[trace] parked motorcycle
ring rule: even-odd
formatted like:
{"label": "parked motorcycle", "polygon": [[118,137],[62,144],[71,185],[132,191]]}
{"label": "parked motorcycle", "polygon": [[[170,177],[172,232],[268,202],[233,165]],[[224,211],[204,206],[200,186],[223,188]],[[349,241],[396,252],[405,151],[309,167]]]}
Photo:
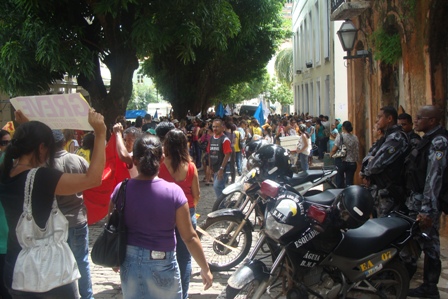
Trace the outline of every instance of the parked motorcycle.
{"label": "parked motorcycle", "polygon": [[[226,188],[242,195],[234,202],[226,202],[235,209],[220,209],[208,214],[205,223],[201,224],[199,230],[202,245],[207,248],[206,257],[212,271],[224,271],[236,266],[246,257],[252,245],[252,234],[255,224],[251,219],[253,211],[256,220],[262,223],[264,215],[264,206],[260,201],[258,194],[261,182],[268,177],[275,178],[283,184],[291,184],[297,190],[302,192],[314,185],[329,181],[332,185],[331,178],[337,171],[335,167],[316,171],[304,172],[297,176],[289,177],[290,169],[290,163],[288,151],[278,145],[271,145],[260,148],[250,159],[251,170],[246,174],[242,180]],[[241,191],[234,191],[237,187]]]}
{"label": "parked motorcycle", "polygon": [[[288,298],[406,298],[409,285],[409,274],[399,256],[400,251],[411,246],[419,225],[412,219],[398,213],[392,217],[369,219],[373,206],[373,199],[368,191],[359,186],[351,186],[344,189],[329,190],[311,197],[303,197],[293,189],[268,180],[261,185],[260,196],[266,205],[264,227],[254,248],[243,265],[235,271],[228,281],[228,285],[220,298],[260,298],[265,292],[273,296],[276,290]],[[269,266],[256,257],[260,250],[268,246],[273,264]]]}
{"label": "parked motorcycle", "polygon": [[325,184],[331,188],[337,188],[332,179],[337,173],[337,166],[324,167],[319,170],[309,170],[301,172],[297,174],[292,172],[289,156],[289,152],[285,149],[277,145],[265,145],[248,158],[247,164],[249,169],[258,168],[266,171],[260,171],[256,173],[250,171],[236,182],[228,186],[223,190],[222,194],[215,202],[213,206],[212,211],[228,208],[241,208],[247,197],[246,190],[256,187],[254,184],[259,185],[264,179],[272,179],[282,184],[287,184],[294,187],[296,190],[305,196],[310,196],[322,192],[319,190],[309,190],[312,188],[320,185]]}

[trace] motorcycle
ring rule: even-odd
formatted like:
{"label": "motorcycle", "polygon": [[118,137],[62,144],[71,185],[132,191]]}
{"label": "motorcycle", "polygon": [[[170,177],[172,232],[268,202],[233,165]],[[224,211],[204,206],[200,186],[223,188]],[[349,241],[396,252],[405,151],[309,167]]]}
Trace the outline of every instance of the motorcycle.
{"label": "motorcycle", "polygon": [[[373,298],[406,298],[409,285],[409,274],[404,264],[400,259],[400,251],[414,247],[414,237],[418,230],[418,222],[399,213],[383,218],[369,219],[373,208],[373,199],[368,191],[359,186],[351,186],[344,189],[329,190],[311,197],[303,197],[292,188],[268,180],[263,182],[259,194],[266,206],[264,227],[260,230],[260,237],[244,264],[236,270],[228,280],[228,285],[219,298],[259,298],[265,293],[276,296],[279,292],[287,298]],[[273,264],[269,266],[255,256],[267,245],[270,255]]]}
{"label": "motorcycle", "polygon": [[[258,194],[261,182],[268,176],[274,177],[283,184],[291,184],[297,192],[307,190],[312,186],[326,182],[335,187],[330,178],[337,174],[337,167],[331,167],[303,173],[289,178],[289,151],[276,145],[264,147],[249,159],[249,172],[238,182],[226,188],[229,192],[238,192],[242,194],[236,202],[228,202],[233,209],[219,209],[208,214],[205,222],[199,226],[198,231],[203,247],[208,248],[205,252],[207,260],[212,271],[221,271],[228,270],[242,262],[250,250],[252,243],[252,234],[255,225],[250,218],[255,211],[255,223],[259,219],[261,224],[264,216],[264,206],[260,201]],[[268,157],[274,158],[278,162],[263,168],[266,164],[260,163],[260,160],[265,161]],[[237,187],[241,191],[234,191]],[[318,192],[320,190],[311,190]]]}
{"label": "motorcycle", "polygon": [[[299,192],[305,196],[310,196],[321,192],[320,190],[310,189],[323,184],[332,188],[336,188],[336,186],[331,179],[337,174],[337,166],[328,166],[318,170],[309,170],[301,172],[297,174],[295,172],[292,176],[282,175],[275,179],[278,182],[282,184],[287,184],[294,187]],[[254,175],[260,175],[260,172],[256,173],[249,171],[246,175],[242,176],[238,181],[228,186],[223,190],[222,194],[215,202],[213,206],[212,211],[229,208],[242,208],[247,196],[247,190],[255,187],[256,188],[262,180],[267,179],[266,177],[259,177],[254,181]],[[253,162],[249,161],[249,165]],[[253,186],[253,184],[257,184],[257,186]]]}

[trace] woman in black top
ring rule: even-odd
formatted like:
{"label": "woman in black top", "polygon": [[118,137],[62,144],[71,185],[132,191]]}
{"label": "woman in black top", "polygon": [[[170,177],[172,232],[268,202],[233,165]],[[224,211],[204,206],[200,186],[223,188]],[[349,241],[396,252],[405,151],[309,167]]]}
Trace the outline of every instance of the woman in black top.
{"label": "woman in black top", "polygon": [[[53,200],[55,195],[70,195],[100,185],[105,161],[105,146],[106,128],[102,115],[91,110],[88,115],[88,119],[95,132],[95,145],[89,170],[84,174],[74,174],[62,173],[52,168],[54,164],[55,144],[51,129],[46,125],[37,121],[28,122],[26,118],[20,111],[16,111],[16,121],[24,123],[19,126],[5,152],[4,163],[1,168],[0,185],[0,200],[4,208],[9,228],[8,245],[5,261],[5,284],[13,298],[78,298],[78,291],[75,282],[67,285],[61,286],[44,293],[34,293],[12,290],[13,273],[17,257],[21,250],[16,234],[15,228],[23,211],[25,181],[28,173],[33,168],[42,167],[36,173],[32,195],[32,212],[36,223],[39,227],[44,228],[50,213]],[[47,162],[50,167],[46,168]]]}

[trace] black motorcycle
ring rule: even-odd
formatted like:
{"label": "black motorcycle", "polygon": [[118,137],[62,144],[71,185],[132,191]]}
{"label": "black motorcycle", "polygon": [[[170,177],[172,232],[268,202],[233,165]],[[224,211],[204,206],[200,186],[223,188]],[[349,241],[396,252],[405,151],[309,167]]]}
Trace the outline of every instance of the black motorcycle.
{"label": "black motorcycle", "polygon": [[[373,199],[367,190],[359,186],[351,186],[344,189],[329,190],[314,196],[304,198],[292,188],[282,186],[272,181],[268,180],[262,183],[260,194],[266,203],[265,224],[261,231],[259,240],[243,265],[235,271],[228,281],[228,285],[221,297],[228,298],[259,298],[266,293],[272,296],[284,295],[288,298],[405,298],[409,287],[409,274],[399,254],[405,247],[410,253],[418,226],[414,220],[398,213],[387,218],[369,219],[373,208]],[[267,246],[270,252],[268,257],[272,258],[272,265],[268,265],[256,257],[260,250]]]}

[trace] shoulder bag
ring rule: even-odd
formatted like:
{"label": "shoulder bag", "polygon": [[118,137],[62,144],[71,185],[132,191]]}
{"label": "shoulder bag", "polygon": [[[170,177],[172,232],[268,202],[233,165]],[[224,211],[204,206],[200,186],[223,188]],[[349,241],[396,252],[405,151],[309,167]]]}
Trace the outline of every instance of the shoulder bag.
{"label": "shoulder bag", "polygon": [[346,157],[347,153],[347,149],[345,145],[344,143],[343,145],[343,136],[344,135],[340,134],[340,146],[339,146],[337,151],[336,152],[332,157],[335,158],[342,158]]}
{"label": "shoulder bag", "polygon": [[116,196],[112,199],[114,203],[114,208],[102,232],[96,240],[92,248],[91,254],[92,262],[98,265],[109,267],[119,267],[125,258],[127,242],[127,233],[124,221],[124,212],[126,197],[126,187],[128,179],[127,179],[122,182],[122,184]]}
{"label": "shoulder bag", "polygon": [[78,268],[75,258],[67,242],[68,234],[68,222],[66,218],[59,209],[55,198],[53,201],[52,208],[44,230],[35,223],[32,213],[32,194],[35,175],[38,169],[38,167],[30,170],[27,176],[25,186],[25,195],[23,207],[23,212],[18,222],[16,229],[16,233],[18,241],[22,248],[19,254],[15,264],[13,275],[12,289],[27,292],[34,292],[39,293],[46,292],[58,287],[71,283],[80,278],[80,274]]}

